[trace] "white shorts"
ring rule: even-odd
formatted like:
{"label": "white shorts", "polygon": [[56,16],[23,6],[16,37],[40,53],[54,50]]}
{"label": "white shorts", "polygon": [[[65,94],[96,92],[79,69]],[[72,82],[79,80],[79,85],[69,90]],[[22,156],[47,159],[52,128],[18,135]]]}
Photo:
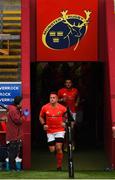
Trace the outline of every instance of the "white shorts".
{"label": "white shorts", "polygon": [[65,132],[66,131],[62,131],[60,132],[53,133],[49,133],[48,132],[47,137],[48,142],[51,142],[56,140],[56,138],[63,138],[64,140]]}

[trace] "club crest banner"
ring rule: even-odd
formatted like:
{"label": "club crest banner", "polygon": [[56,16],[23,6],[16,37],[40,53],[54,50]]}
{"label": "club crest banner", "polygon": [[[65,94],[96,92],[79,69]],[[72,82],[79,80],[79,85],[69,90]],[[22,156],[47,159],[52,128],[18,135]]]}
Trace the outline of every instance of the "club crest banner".
{"label": "club crest banner", "polygon": [[37,0],[37,61],[97,61],[97,56],[98,58],[97,51],[98,47],[97,46],[97,34],[98,24],[97,20],[98,8],[98,0],[88,0],[90,1],[82,0],[72,0],[74,1],[66,0]]}

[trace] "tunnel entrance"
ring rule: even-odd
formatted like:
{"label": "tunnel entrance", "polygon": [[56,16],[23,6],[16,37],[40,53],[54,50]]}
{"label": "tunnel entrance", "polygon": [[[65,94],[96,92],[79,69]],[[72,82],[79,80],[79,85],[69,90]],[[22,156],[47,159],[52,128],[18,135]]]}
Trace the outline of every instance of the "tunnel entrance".
{"label": "tunnel entrance", "polygon": [[84,151],[90,149],[100,149],[104,151],[104,127],[103,104],[103,91],[104,86],[103,82],[104,74],[104,70],[103,63],[97,62],[45,62],[43,63],[37,62],[31,64],[31,98],[32,120],[31,126],[32,128],[32,151],[39,149],[43,152],[44,150],[48,151],[46,135],[42,127],[39,122],[39,116],[40,108],[49,101],[49,93],[52,91],[57,91],[64,86],[64,80],[69,77],[73,80],[73,86],[77,88],[80,93],[79,114],[76,129],[75,139],[76,143],[76,152]]}

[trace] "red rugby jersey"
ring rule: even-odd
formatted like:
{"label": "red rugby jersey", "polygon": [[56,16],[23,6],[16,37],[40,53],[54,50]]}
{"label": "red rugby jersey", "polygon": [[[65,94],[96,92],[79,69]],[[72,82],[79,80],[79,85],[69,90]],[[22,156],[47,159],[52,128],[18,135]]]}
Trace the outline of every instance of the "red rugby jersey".
{"label": "red rugby jersey", "polygon": [[65,113],[67,109],[62,105],[58,103],[57,103],[56,107],[54,107],[49,103],[45,105],[44,105],[41,110],[40,112],[40,116],[46,119],[46,123],[48,126],[47,134],[48,133],[53,133],[57,132],[64,131],[64,127],[62,126],[64,113]]}
{"label": "red rugby jersey", "polygon": [[63,88],[59,90],[58,93],[58,97],[59,99],[64,98],[65,100],[65,102],[63,102],[63,106],[64,104],[67,108],[68,105],[70,109],[73,113],[76,112],[77,108],[75,105],[77,99],[79,94],[78,90],[75,88],[70,89],[64,88]]}

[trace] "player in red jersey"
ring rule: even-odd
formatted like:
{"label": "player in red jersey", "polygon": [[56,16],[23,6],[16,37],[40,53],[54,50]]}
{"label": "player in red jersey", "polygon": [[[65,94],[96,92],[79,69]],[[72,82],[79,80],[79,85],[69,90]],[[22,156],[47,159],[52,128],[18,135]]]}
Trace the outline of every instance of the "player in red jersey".
{"label": "player in red jersey", "polygon": [[[79,93],[78,89],[73,87],[73,84],[71,79],[66,79],[65,82],[65,87],[59,90],[58,93],[59,102],[63,104],[64,106],[69,107],[70,110],[74,120],[75,121],[71,123],[73,129],[75,124],[76,118],[76,113],[78,108],[79,100]],[[73,143],[73,150],[74,148],[74,141]]]}
{"label": "player in red jersey", "polygon": [[52,92],[50,95],[50,102],[42,107],[41,109],[39,118],[40,122],[43,126],[43,128],[47,133],[48,144],[50,152],[54,152],[56,151],[57,166],[57,170],[61,170],[62,168],[63,153],[62,148],[64,139],[65,131],[65,122],[64,124],[65,117],[64,119],[67,110],[64,106],[58,103],[58,97],[56,93]]}

